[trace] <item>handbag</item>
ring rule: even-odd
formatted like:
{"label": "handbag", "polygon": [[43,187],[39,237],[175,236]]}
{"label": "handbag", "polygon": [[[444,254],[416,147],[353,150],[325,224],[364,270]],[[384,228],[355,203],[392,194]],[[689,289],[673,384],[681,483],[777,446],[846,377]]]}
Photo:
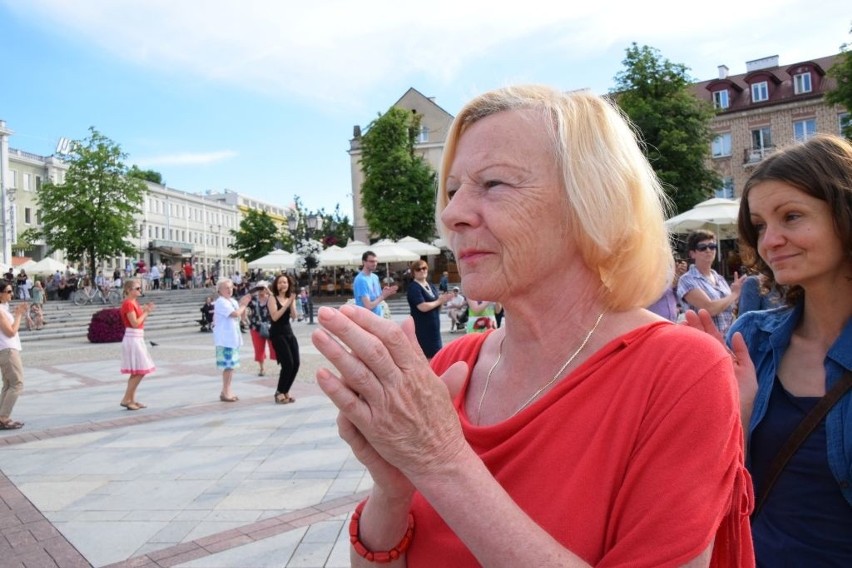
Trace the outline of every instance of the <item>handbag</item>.
{"label": "handbag", "polygon": [[263,320],[260,324],[259,331],[260,335],[264,338],[269,338],[270,334],[270,330],[271,324]]}
{"label": "handbag", "polygon": [[817,403],[795,428],[785,443],[778,452],[770,464],[765,483],[762,488],[751,516],[752,519],[756,518],[785,466],[801,445],[819,424],[829,411],[852,387],[852,372],[846,371],[843,376]]}

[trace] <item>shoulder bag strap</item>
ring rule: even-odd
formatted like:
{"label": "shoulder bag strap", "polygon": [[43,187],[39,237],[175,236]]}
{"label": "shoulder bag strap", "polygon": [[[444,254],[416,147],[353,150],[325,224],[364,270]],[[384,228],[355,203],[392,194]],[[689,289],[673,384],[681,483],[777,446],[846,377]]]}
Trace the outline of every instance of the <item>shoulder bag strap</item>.
{"label": "shoulder bag strap", "polygon": [[817,403],[796,427],[771,463],[766,478],[765,482],[757,499],[755,507],[751,516],[753,520],[757,516],[785,466],[804,441],[809,436],[831,409],[844,395],[852,386],[852,372],[846,371],[844,375]]}

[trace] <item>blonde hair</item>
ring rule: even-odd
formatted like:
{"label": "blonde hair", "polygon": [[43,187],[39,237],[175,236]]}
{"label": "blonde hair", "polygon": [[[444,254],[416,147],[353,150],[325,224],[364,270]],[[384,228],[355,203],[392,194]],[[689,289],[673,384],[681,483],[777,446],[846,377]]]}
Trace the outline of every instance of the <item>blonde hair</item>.
{"label": "blonde hair", "polygon": [[129,296],[130,292],[135,286],[139,284],[140,280],[135,278],[131,278],[124,281],[122,288],[123,296]]}
{"label": "blonde hair", "polygon": [[650,305],[660,297],[674,274],[673,256],[664,223],[667,200],[661,185],[639,146],[638,138],[627,118],[609,102],[589,92],[579,91],[564,93],[545,86],[513,86],[492,91],[479,96],[468,103],[454,120],[445,144],[436,203],[436,221],[442,236],[446,237],[447,228],[441,222],[441,214],[449,201],[445,182],[454,160],[460,138],[471,125],[482,119],[501,112],[516,110],[540,110],[542,117],[542,134],[548,136],[554,157],[560,167],[570,212],[565,221],[585,263],[600,279],[602,300],[608,309],[617,311]]}

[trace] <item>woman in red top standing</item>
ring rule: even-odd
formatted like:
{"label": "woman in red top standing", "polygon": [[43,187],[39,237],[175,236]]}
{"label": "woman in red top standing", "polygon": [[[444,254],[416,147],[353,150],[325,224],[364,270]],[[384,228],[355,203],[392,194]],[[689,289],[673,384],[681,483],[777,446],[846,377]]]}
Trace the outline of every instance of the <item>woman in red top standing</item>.
{"label": "woman in red top standing", "polygon": [[121,319],[125,326],[125,333],[122,345],[122,357],[121,374],[130,374],[126,391],[120,405],[128,410],[138,410],[147,406],[135,400],[136,389],[144,376],[154,371],[155,366],[149,354],[144,341],[144,322],[154,308],[154,304],[149,302],[143,306],[139,305],[137,298],[143,294],[140,279],[129,279],[124,283],[123,290],[125,298],[120,308]]}

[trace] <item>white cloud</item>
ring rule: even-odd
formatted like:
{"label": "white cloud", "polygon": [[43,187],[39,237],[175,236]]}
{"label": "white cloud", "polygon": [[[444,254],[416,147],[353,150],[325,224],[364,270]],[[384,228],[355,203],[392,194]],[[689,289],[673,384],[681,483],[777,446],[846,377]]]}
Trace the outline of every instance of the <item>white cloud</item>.
{"label": "white cloud", "polygon": [[237,156],[238,152],[227,150],[221,151],[202,153],[183,153],[137,158],[132,161],[141,167],[186,166],[209,165],[229,160]]}
{"label": "white cloud", "polygon": [[[818,34],[819,18],[832,11],[845,14],[841,0],[823,0],[818,11],[806,0],[751,0],[731,10],[673,0],[612,0],[603,4],[527,0],[523,3],[488,0],[436,0],[415,6],[391,0],[280,2],[265,0],[75,0],[31,0],[24,2],[12,1],[9,7],[70,36],[76,41],[90,43],[134,64],[264,92],[316,101],[318,105],[350,102],[392,78],[427,77],[445,85],[457,80],[489,55],[508,46],[550,57],[559,56],[566,64],[589,59],[613,47],[627,47],[631,41],[652,45],[678,45],[684,52],[716,57],[716,63],[735,62],[765,55],[766,42],[772,41],[790,50],[781,58],[822,56],[826,52],[802,53]],[[849,22],[843,21],[836,43],[844,41]],[[743,53],[757,36],[759,53]],[[493,69],[500,76],[517,74],[515,70]],[[723,49],[709,53],[702,46],[707,43]],[[693,65],[674,54],[671,59]],[[802,21],[802,15],[813,16],[813,21]]]}

